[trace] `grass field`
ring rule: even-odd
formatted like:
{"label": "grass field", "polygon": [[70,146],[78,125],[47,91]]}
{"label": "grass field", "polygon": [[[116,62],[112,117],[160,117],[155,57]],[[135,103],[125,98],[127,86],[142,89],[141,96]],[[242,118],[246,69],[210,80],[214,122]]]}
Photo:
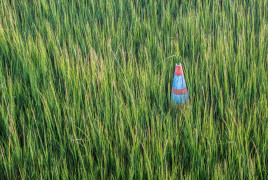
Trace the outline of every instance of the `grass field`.
{"label": "grass field", "polygon": [[[268,175],[268,122],[268,0],[193,0],[189,2],[185,0],[164,1],[158,0],[127,0],[0,0],[0,179],[56,179],[60,178],[107,179],[204,179],[265,179]],[[180,62],[183,66],[190,100],[188,104],[178,108],[170,104],[170,98],[175,65]]]}

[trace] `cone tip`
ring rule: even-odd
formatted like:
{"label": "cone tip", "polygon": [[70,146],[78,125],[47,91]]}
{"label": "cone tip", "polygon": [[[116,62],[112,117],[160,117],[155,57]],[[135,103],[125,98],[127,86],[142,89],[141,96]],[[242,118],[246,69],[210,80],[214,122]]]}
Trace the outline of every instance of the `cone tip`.
{"label": "cone tip", "polygon": [[184,74],[183,73],[183,72],[181,63],[177,64],[176,62],[175,73],[175,75],[179,76]]}

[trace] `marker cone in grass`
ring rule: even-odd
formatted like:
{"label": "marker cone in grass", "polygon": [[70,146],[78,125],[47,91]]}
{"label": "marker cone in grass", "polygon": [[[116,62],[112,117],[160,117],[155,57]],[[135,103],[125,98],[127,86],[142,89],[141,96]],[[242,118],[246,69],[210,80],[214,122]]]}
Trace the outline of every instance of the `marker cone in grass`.
{"label": "marker cone in grass", "polygon": [[171,102],[175,104],[182,104],[187,102],[188,100],[188,93],[184,76],[181,64],[176,64],[174,76],[172,89],[171,98]]}

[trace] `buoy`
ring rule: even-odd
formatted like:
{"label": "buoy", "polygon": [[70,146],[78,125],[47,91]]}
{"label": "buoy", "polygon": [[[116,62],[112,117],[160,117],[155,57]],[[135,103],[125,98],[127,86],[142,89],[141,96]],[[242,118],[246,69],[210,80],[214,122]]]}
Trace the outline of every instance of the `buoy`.
{"label": "buoy", "polygon": [[182,104],[187,102],[188,100],[188,94],[185,80],[181,64],[176,64],[174,76],[172,89],[171,96],[171,102],[177,104]]}

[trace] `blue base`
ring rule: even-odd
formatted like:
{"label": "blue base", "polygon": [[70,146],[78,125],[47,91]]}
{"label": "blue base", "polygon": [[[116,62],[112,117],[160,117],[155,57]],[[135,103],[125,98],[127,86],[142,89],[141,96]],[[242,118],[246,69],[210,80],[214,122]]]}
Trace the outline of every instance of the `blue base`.
{"label": "blue base", "polygon": [[186,103],[188,100],[188,92],[187,92],[184,94],[179,95],[172,93],[171,94],[171,101],[172,103],[181,104]]}

